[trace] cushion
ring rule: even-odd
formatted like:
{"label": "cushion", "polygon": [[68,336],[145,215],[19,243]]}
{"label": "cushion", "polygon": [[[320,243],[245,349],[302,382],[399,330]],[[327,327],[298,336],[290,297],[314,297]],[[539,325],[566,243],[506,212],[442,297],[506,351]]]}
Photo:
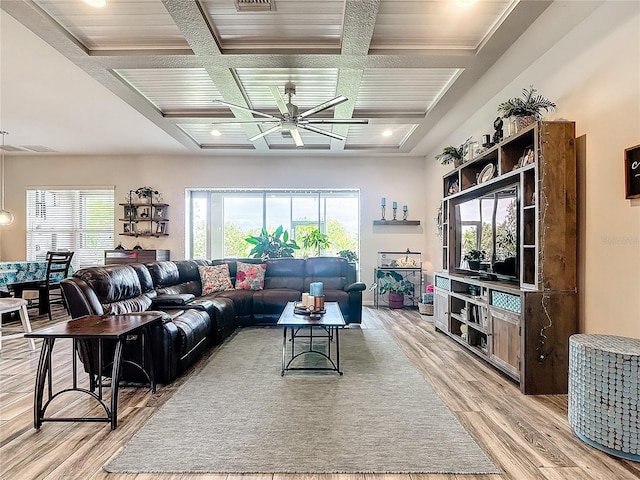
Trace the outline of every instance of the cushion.
{"label": "cushion", "polygon": [[222,265],[212,266],[199,266],[198,269],[200,274],[202,285],[202,294],[205,295],[210,293],[228,290],[233,290],[233,286],[230,278],[228,266],[225,264]]}
{"label": "cushion", "polygon": [[266,268],[266,264],[251,264],[238,261],[237,264],[236,283],[235,288],[239,290],[250,290],[255,291],[264,289],[264,283]]}

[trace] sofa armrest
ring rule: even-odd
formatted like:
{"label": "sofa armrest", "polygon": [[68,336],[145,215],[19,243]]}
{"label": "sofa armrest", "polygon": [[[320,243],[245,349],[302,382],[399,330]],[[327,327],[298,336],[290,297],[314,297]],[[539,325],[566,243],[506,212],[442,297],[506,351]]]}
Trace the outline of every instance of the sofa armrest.
{"label": "sofa armrest", "polygon": [[361,292],[365,290],[366,288],[366,284],[362,282],[356,282],[346,286],[344,290],[347,292],[357,292],[357,291]]}

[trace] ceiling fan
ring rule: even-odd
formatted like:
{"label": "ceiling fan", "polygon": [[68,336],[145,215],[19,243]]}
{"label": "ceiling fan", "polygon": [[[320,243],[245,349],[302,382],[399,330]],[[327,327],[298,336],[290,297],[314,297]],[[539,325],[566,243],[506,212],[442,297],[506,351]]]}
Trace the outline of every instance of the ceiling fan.
{"label": "ceiling fan", "polygon": [[292,97],[297,92],[294,83],[286,83],[285,88],[285,93],[288,97],[287,103],[276,86],[269,87],[281,115],[272,115],[245,107],[229,103],[222,100],[214,100],[217,102],[235,109],[246,111],[263,118],[258,118],[250,120],[223,120],[215,121],[216,124],[229,124],[250,123],[264,125],[267,129],[249,139],[250,141],[254,141],[265,136],[278,131],[288,131],[298,148],[304,145],[298,129],[303,129],[343,141],[346,140],[344,136],[318,128],[314,124],[368,124],[368,119],[319,119],[309,118],[313,115],[345,102],[348,98],[341,95],[302,112],[299,112],[299,108],[292,103]]}

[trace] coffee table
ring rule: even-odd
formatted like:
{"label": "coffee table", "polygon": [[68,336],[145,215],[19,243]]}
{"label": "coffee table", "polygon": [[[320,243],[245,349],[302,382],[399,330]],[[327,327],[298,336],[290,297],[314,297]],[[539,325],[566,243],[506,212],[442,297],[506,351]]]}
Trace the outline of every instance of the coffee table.
{"label": "coffee table", "polygon": [[[151,390],[155,393],[155,387],[151,335],[151,327],[162,321],[162,316],[156,312],[133,314],[100,316],[96,315],[85,316],[26,334],[27,338],[44,338],[37,371],[34,400],[34,428],[39,429],[44,421],[54,422],[110,422],[112,431],[117,427],[118,386],[122,362],[122,350],[127,336],[138,332],[142,332],[142,361],[140,365],[131,361],[125,361],[136,366],[149,378]],[[97,400],[104,410],[106,415],[102,417],[45,417],[46,409],[56,397],[70,391],[84,393]],[[52,382],[52,353],[55,339],[68,338],[73,339],[72,370],[72,386],[54,393]],[[89,349],[88,344],[90,340],[98,340],[98,368],[89,362],[89,390],[78,386],[77,377],[77,358],[78,342],[85,342],[85,348]],[[111,378],[111,401],[110,408],[103,400],[102,366],[103,362],[103,340],[115,340],[116,344],[113,355]],[[46,380],[48,390],[48,401],[42,405]],[[94,393],[97,387],[98,393]]]}
{"label": "coffee table", "polygon": [[[325,302],[326,313],[319,319],[311,319],[308,315],[296,314],[294,310],[295,302],[288,302],[276,325],[283,326],[282,365],[281,375],[290,370],[325,370],[334,371],[342,375],[340,368],[339,327],[345,327],[345,322],[337,302]],[[319,355],[327,359],[331,366],[323,367],[292,367],[291,365],[297,358],[309,354]],[[296,354],[295,338],[308,338],[310,348],[301,350]],[[326,340],[326,352],[314,349],[314,341]],[[287,362],[287,347],[288,331],[291,345],[291,355]],[[331,354],[333,342],[335,345],[335,362]],[[324,333],[314,335],[314,328],[322,330]]]}

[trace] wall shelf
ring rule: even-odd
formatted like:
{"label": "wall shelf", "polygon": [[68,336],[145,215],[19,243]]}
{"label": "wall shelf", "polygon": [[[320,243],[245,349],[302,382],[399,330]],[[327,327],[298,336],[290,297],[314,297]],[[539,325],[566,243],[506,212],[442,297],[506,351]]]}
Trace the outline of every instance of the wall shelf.
{"label": "wall shelf", "polygon": [[416,226],[420,225],[420,220],[374,220],[373,225],[396,226]]}

